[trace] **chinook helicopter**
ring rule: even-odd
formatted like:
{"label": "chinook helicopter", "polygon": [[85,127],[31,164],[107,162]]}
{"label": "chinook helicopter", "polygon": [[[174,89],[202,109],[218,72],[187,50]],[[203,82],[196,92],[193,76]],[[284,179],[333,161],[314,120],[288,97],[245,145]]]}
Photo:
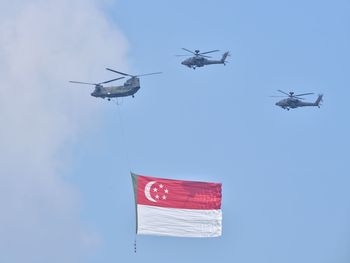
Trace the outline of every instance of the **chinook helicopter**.
{"label": "chinook helicopter", "polygon": [[[200,52],[200,50],[195,50],[194,52],[188,49],[184,48],[181,48],[184,50],[190,53],[194,56],[187,59],[181,62],[181,64],[193,69],[196,69],[196,67],[202,67],[206,65],[217,64],[222,64],[226,65],[226,59],[229,55],[228,51],[223,54],[221,59],[219,60],[210,60],[206,58],[210,58],[212,57],[205,55],[213,52],[217,52],[220,50],[215,50],[204,52]],[[175,55],[178,56],[192,56],[190,55]]]}
{"label": "chinook helicopter", "polygon": [[[114,70],[109,68],[105,68],[108,70],[120,74],[125,76],[99,83],[91,83],[76,81],[68,81],[71,83],[79,84],[94,85],[95,87],[94,91],[91,94],[91,96],[104,99],[107,98],[110,102],[111,98],[124,97],[130,96],[134,97],[134,95],[140,88],[140,82],[139,77],[142,76],[159,74],[163,72],[157,72],[139,75],[132,75]],[[102,85],[111,82],[125,78],[127,76],[131,77],[121,86],[112,86],[106,87]]]}
{"label": "chinook helicopter", "polygon": [[300,107],[311,106],[316,106],[320,108],[320,104],[322,100],[323,96],[322,94],[318,95],[318,97],[315,102],[303,102],[304,98],[300,98],[302,97],[300,96],[311,95],[315,93],[312,93],[294,94],[294,92],[291,92],[287,93],[281,90],[277,90],[280,92],[284,94],[286,96],[269,96],[272,97],[288,97],[288,98],[278,101],[275,105],[287,110],[288,110]]}

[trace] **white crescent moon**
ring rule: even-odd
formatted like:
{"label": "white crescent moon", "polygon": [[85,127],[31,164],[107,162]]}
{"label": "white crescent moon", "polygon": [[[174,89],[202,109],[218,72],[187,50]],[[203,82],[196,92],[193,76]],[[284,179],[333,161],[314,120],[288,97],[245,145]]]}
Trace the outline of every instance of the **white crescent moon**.
{"label": "white crescent moon", "polygon": [[152,181],[148,183],[147,183],[144,190],[144,193],[147,199],[152,202],[158,202],[152,198],[150,194],[150,192],[152,185],[156,183],[156,181]]}

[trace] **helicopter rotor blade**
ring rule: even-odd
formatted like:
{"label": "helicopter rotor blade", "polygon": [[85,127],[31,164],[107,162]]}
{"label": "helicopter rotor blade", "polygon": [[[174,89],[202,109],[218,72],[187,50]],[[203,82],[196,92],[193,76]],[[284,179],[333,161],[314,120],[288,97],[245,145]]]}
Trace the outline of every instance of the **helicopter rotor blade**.
{"label": "helicopter rotor blade", "polygon": [[179,57],[190,56],[192,55],[176,55],[174,56]]}
{"label": "helicopter rotor blade", "polygon": [[198,55],[196,53],[192,51],[185,48],[181,48],[184,50],[193,54],[194,55]]}
{"label": "helicopter rotor blade", "polygon": [[198,56],[207,58],[211,58],[213,57],[205,55],[199,54],[198,55]]}
{"label": "helicopter rotor blade", "polygon": [[298,96],[311,95],[315,93],[305,93],[303,94],[297,94],[293,96]]}
{"label": "helicopter rotor blade", "polygon": [[219,50],[214,50],[210,51],[204,52],[199,53],[200,55],[205,54],[216,52],[221,51]]}
{"label": "helicopter rotor blade", "polygon": [[124,77],[121,77],[117,78],[110,80],[99,83],[97,84],[104,84],[115,81],[121,79],[126,78]]}
{"label": "helicopter rotor blade", "polygon": [[268,96],[271,97],[280,98],[284,98],[288,96]]}
{"label": "helicopter rotor blade", "polygon": [[290,94],[285,92],[281,90],[276,90],[288,96],[290,96]]}
{"label": "helicopter rotor blade", "polygon": [[132,76],[134,75],[132,75],[118,71],[108,68],[105,69],[113,72],[116,73],[126,76],[134,77]]}
{"label": "helicopter rotor blade", "polygon": [[137,75],[134,77],[139,77],[144,76],[158,74],[162,74],[162,72],[156,72],[152,73],[149,73],[145,74]]}
{"label": "helicopter rotor blade", "polygon": [[73,81],[68,81],[71,83],[79,84],[94,85],[95,86],[99,84],[96,83],[89,83],[85,82]]}

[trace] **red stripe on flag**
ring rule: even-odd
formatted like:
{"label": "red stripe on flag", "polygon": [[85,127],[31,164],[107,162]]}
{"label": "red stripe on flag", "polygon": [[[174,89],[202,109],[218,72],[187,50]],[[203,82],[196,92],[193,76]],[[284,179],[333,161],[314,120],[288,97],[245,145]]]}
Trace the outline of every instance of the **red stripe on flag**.
{"label": "red stripe on flag", "polygon": [[138,176],[137,185],[137,204],[172,208],[193,209],[201,209],[206,210],[217,209],[221,209],[221,183],[214,183],[165,179],[152,177]]}

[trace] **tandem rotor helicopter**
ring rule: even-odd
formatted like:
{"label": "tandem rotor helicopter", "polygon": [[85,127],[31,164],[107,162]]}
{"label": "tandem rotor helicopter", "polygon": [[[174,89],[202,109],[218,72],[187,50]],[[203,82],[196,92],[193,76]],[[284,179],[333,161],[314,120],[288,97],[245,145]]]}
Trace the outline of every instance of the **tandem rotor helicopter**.
{"label": "tandem rotor helicopter", "polygon": [[[140,88],[140,82],[139,77],[144,76],[157,74],[161,74],[163,72],[157,72],[139,75],[132,75],[118,71],[109,68],[105,68],[108,70],[119,74],[124,76],[106,81],[98,83],[92,83],[76,81],[69,81],[70,83],[81,84],[91,85],[96,86],[94,90],[91,94],[91,96],[104,99],[107,98],[110,102],[111,98],[124,97],[130,96],[134,97],[134,95]],[[102,85],[108,83],[125,78],[125,76],[131,77],[121,86],[112,86],[106,87]]]}
{"label": "tandem rotor helicopter", "polygon": [[[204,52],[200,52],[200,50],[195,50],[194,52],[188,49],[184,48],[181,48],[184,50],[190,53],[195,56],[186,59],[180,63],[190,68],[196,69],[196,67],[202,67],[206,65],[217,64],[226,64],[226,59],[229,55],[228,51],[223,54],[221,59],[219,60],[210,60],[206,58],[210,58],[212,57],[205,55],[213,52],[217,52],[220,50],[215,50]],[[178,56],[192,56],[190,55],[175,55]]]}
{"label": "tandem rotor helicopter", "polygon": [[294,92],[290,92],[288,93],[281,90],[277,90],[280,92],[284,94],[286,96],[269,96],[272,97],[288,97],[288,98],[278,101],[275,105],[287,110],[288,110],[300,107],[311,106],[316,106],[320,108],[320,104],[322,101],[323,96],[322,94],[318,95],[318,97],[315,102],[303,102],[304,98],[301,98],[301,96],[310,95],[315,93],[312,93],[294,94]]}

